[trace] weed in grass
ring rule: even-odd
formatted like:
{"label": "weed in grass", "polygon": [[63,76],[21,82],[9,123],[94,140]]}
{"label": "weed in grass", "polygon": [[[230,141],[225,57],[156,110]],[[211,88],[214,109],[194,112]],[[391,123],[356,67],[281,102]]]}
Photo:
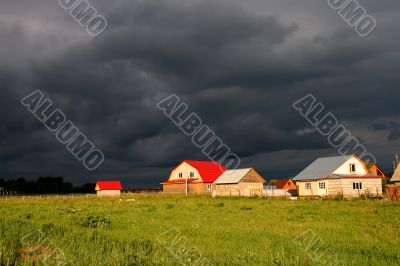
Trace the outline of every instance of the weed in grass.
{"label": "weed in grass", "polygon": [[168,203],[166,205],[166,209],[173,209],[174,208],[174,204]]}
{"label": "weed in grass", "polygon": [[79,223],[81,226],[89,228],[103,228],[108,227],[111,223],[110,221],[103,217],[97,214],[89,214],[80,218]]}
{"label": "weed in grass", "polygon": [[19,219],[24,220],[28,220],[32,218],[32,214],[30,213],[22,215],[21,216],[20,214]]}

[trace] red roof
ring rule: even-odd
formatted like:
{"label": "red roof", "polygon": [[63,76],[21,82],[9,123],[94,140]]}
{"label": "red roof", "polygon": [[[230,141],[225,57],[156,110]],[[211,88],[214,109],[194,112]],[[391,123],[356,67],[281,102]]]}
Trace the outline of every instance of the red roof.
{"label": "red roof", "polygon": [[121,185],[120,181],[98,181],[96,184],[96,190],[122,190],[122,183]]}
{"label": "red roof", "polygon": [[184,160],[184,161],[180,163],[177,167],[174,168],[174,170],[178,167],[184,162],[188,164],[197,169],[204,183],[213,183],[221,174],[227,170],[225,167],[217,162],[213,161],[202,161]]}
{"label": "red roof", "polygon": [[371,167],[373,168],[371,168],[373,172],[372,173],[372,174],[379,175],[380,175],[379,172],[381,173],[381,177],[382,175],[385,179],[387,177],[385,172],[376,164],[373,166]]}
{"label": "red roof", "polygon": [[[277,188],[278,189],[296,189],[296,185],[289,179],[291,178],[288,178],[284,179],[280,179],[276,180],[275,185]],[[290,182],[290,184],[287,183]]]}
{"label": "red roof", "polygon": [[188,163],[188,164],[197,169],[204,183],[213,183],[221,174],[227,170],[225,167],[217,162],[213,161],[197,161],[185,160],[184,162]]}

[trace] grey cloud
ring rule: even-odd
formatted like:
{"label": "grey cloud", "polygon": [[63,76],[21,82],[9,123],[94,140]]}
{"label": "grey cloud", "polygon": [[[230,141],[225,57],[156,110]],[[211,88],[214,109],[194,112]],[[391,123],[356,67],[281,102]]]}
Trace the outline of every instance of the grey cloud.
{"label": "grey cloud", "polygon": [[[397,150],[398,126],[395,122],[389,123],[398,113],[397,101],[399,80],[397,17],[391,15],[400,5],[393,1],[378,6],[372,1],[366,1],[365,5],[381,22],[373,35],[367,38],[360,38],[328,7],[318,1],[310,1],[310,6],[293,0],[233,2],[229,1],[109,1],[94,1],[93,5],[108,19],[109,27],[100,37],[92,38],[53,1],[18,1],[0,3],[0,39],[2,43],[0,54],[4,59],[0,63],[0,104],[2,109],[0,131],[0,176],[9,177],[23,175],[31,177],[47,174],[62,175],[77,183],[102,177],[121,177],[133,186],[136,179],[143,186],[147,183],[153,186],[163,179],[174,164],[184,159],[207,159],[156,107],[157,101],[171,93],[176,93],[241,157],[243,166],[255,166],[267,175],[289,176],[318,156],[335,154],[324,137],[312,132],[297,134],[310,126],[291,106],[293,102],[310,92],[341,120],[349,122],[350,128],[362,140],[372,144],[372,152],[384,160],[384,167],[390,167],[389,156]],[[107,158],[104,165],[94,173],[88,173],[44,127],[19,104],[19,98],[36,89],[43,90],[87,136],[101,148]],[[284,171],[283,161],[294,166]],[[359,123],[366,126],[359,130]]]}

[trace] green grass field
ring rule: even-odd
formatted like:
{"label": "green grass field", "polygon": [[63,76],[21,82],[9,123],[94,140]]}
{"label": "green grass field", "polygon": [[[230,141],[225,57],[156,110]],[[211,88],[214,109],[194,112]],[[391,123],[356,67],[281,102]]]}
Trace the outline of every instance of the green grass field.
{"label": "green grass field", "polygon": [[134,195],[117,199],[80,198],[68,199],[0,199],[0,265],[187,265],[400,265],[400,204],[376,200],[358,200],[346,201],[324,200],[303,200],[293,201],[280,199],[212,198],[205,196]]}

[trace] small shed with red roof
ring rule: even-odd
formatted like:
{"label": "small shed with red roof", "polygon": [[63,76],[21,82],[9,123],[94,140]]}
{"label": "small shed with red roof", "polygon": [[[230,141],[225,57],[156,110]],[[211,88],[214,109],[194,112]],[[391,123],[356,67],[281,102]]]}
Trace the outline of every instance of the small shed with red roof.
{"label": "small shed with red roof", "polygon": [[122,185],[120,181],[99,181],[96,183],[95,190],[97,191],[97,195],[98,197],[109,196],[120,196],[121,191],[122,189]]}
{"label": "small shed with red roof", "polygon": [[297,188],[295,184],[290,178],[285,178],[287,179],[280,179],[276,180],[275,184],[274,185],[277,189],[292,190],[296,190]]}
{"label": "small shed with red roof", "polygon": [[174,168],[171,172],[167,181],[161,183],[163,186],[163,192],[172,193],[186,193],[186,189],[188,193],[211,193],[212,188],[212,184],[222,173],[226,171],[225,167],[217,162],[213,161],[202,161],[184,160]]}

